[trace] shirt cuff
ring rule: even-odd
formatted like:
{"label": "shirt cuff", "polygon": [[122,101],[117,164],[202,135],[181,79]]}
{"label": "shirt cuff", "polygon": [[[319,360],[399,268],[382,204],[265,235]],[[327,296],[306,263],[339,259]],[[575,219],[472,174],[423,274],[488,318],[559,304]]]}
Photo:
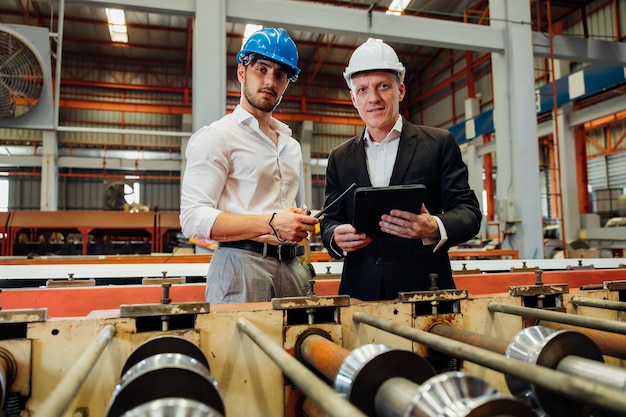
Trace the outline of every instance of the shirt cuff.
{"label": "shirt cuff", "polygon": [[336,254],[340,257],[345,257],[346,255],[346,253],[342,250],[341,249],[336,247],[336,243],[334,239],[334,237],[333,236],[329,242],[329,248]]}
{"label": "shirt cuff", "polygon": [[438,225],[440,234],[440,238],[439,240],[432,238],[425,238],[421,240],[424,245],[431,245],[436,244],[436,245],[433,251],[434,252],[441,248],[448,239],[447,233],[442,221],[438,216],[433,216]]}

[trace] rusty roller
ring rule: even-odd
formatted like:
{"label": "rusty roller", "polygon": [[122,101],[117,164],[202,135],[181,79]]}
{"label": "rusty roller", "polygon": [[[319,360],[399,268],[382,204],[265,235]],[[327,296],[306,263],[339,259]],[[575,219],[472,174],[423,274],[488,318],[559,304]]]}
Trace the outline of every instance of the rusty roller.
{"label": "rusty roller", "polygon": [[[312,330],[301,333],[295,346],[296,355],[334,382],[335,391],[346,398],[369,416],[393,417],[430,416],[440,415],[464,417],[484,415],[503,415],[525,417],[536,417],[533,411],[519,400],[500,394],[481,380],[458,372],[453,372],[444,376],[437,375],[429,363],[423,358],[410,351],[394,349],[382,344],[372,344],[364,345],[350,351],[336,344],[318,330]],[[431,414],[435,409],[448,410],[450,414]],[[434,395],[445,393],[448,395]]]}
{"label": "rusty roller", "polygon": [[[164,336],[149,340],[137,348],[125,363],[123,375],[115,388],[107,408],[106,417],[127,417],[126,413],[140,413],[131,416],[149,416],[171,415],[172,411],[180,407],[180,416],[224,416],[224,406],[215,380],[210,372],[206,359],[200,350],[192,343],[180,337]],[[185,414],[193,410],[185,410],[189,405],[197,403],[205,405],[208,409],[207,414]],[[157,405],[171,414],[160,414],[155,410]]]}

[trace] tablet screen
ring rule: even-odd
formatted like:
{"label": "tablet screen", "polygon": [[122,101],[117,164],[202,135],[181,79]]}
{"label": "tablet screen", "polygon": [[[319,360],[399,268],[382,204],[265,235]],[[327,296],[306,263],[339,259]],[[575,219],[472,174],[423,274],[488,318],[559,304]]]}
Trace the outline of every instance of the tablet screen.
{"label": "tablet screen", "polygon": [[382,187],[360,187],[355,190],[354,211],[354,218],[353,225],[359,233],[365,233],[371,237],[389,237],[393,235],[382,232],[380,229],[379,223],[383,214],[389,214],[391,210],[396,209],[420,214],[426,190],[425,186],[421,184],[407,184]]}

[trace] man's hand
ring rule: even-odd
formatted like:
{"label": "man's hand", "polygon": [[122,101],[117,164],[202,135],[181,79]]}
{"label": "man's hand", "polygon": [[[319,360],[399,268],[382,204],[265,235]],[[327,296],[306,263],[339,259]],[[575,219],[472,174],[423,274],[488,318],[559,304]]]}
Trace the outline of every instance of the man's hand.
{"label": "man's hand", "polygon": [[372,239],[364,233],[357,233],[356,229],[351,224],[344,224],[337,226],[334,230],[334,241],[344,253],[344,255],[349,252],[355,251],[364,247],[371,243]]}
{"label": "man's hand", "polygon": [[396,236],[409,239],[440,239],[439,227],[437,221],[430,214],[422,203],[421,213],[417,214],[405,211],[397,210],[392,210],[389,215],[383,215],[379,224],[382,231],[390,234]]}
{"label": "man's hand", "polygon": [[315,226],[320,220],[310,215],[303,209],[290,207],[276,214],[271,222],[270,226],[274,228],[279,239],[295,242],[299,242],[308,237],[308,234],[315,231]]}

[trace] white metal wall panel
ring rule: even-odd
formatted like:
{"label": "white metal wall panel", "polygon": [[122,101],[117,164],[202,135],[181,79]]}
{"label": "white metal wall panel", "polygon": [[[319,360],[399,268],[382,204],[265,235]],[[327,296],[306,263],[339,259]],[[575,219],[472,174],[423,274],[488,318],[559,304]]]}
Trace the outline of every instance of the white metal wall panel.
{"label": "white metal wall panel", "polygon": [[39,210],[40,206],[41,180],[40,176],[11,176],[9,182],[9,199],[8,210],[14,210],[18,209],[23,210]]}
{"label": "white metal wall panel", "polygon": [[607,175],[606,161],[605,157],[598,157],[587,161],[588,182],[592,189],[592,191],[609,188],[609,185]]}
{"label": "white metal wall panel", "polygon": [[466,119],[468,117],[465,113],[465,102],[468,97],[468,92],[467,85],[463,85],[463,86],[454,92],[454,115],[449,112],[449,117],[454,117],[454,119],[447,123],[446,126],[450,126],[460,122]]}
{"label": "white metal wall panel", "polygon": [[162,181],[144,180],[140,181],[141,191],[141,199],[140,204],[146,205],[153,209],[157,207],[161,211],[180,211],[180,181]]}
{"label": "white metal wall panel", "polygon": [[42,130],[28,129],[20,129],[0,128],[0,140],[5,141],[12,141],[16,140],[20,141],[29,140],[40,141],[42,140],[43,132]]}
{"label": "white metal wall panel", "polygon": [[312,153],[316,153],[327,154],[330,150],[354,136],[358,134],[363,130],[363,126],[351,125],[346,125],[323,123],[314,123],[311,148]]}
{"label": "white metal wall panel", "polygon": [[449,95],[424,109],[423,114],[424,117],[423,124],[431,126],[440,126],[449,125],[451,117],[452,117],[451,110],[453,106],[451,96]]}
{"label": "white metal wall panel", "polygon": [[476,93],[481,95],[480,102],[481,100],[481,112],[493,108],[493,97],[492,82],[492,78],[490,73],[476,78],[476,85],[475,89]]}
{"label": "white metal wall panel", "polygon": [[613,4],[610,2],[603,7],[587,15],[589,33],[591,37],[596,37],[602,40],[615,40],[616,36],[615,21],[614,17]]}
{"label": "white metal wall panel", "polygon": [[622,152],[622,153],[610,155],[606,157],[607,165],[609,185],[609,188],[621,188],[626,189],[626,152]]}
{"label": "white metal wall panel", "polygon": [[104,181],[95,178],[67,177],[61,177],[59,181],[59,197],[58,206],[59,210],[102,210],[105,208],[103,203],[104,191]]}

